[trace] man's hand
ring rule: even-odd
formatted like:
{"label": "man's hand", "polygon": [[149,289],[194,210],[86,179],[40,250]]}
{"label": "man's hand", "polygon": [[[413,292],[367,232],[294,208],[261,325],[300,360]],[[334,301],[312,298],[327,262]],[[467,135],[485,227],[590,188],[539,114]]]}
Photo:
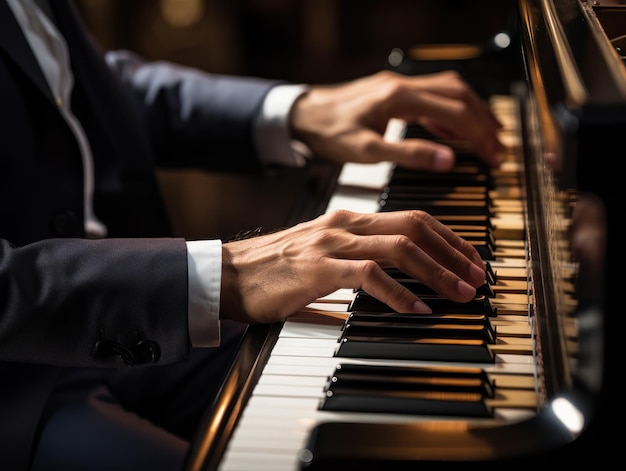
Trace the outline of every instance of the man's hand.
{"label": "man's hand", "polygon": [[473,246],[424,211],[405,211],[384,213],[362,214],[338,210],[282,231],[223,244],[221,307],[221,317],[251,323],[263,323],[281,320],[319,298],[342,288],[361,288],[399,312],[429,313],[431,309],[414,294],[386,274],[383,268],[396,267],[453,301],[466,302],[474,298],[476,289],[485,282],[485,269],[483,261]]}
{"label": "man's hand", "polygon": [[384,161],[393,161],[404,167],[442,172],[450,170],[454,166],[455,158],[451,147],[423,139],[407,139],[400,142],[386,142],[383,137],[388,121],[393,118],[401,119],[409,123],[419,123],[440,138],[464,140],[490,167],[498,167],[501,162],[504,147],[496,135],[501,126],[487,105],[457,73],[452,71],[419,76],[405,76],[389,71],[384,71],[376,74],[340,85],[314,87],[296,101],[290,117],[293,136],[308,145],[314,154],[341,163],[347,162],[374,163]]}

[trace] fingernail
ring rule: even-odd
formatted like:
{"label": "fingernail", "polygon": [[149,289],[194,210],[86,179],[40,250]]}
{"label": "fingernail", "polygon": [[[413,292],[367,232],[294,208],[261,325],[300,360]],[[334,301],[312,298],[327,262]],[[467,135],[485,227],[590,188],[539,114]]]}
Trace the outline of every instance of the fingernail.
{"label": "fingernail", "polygon": [[476,289],[467,283],[462,280],[458,282],[457,287],[458,292],[462,295],[467,298],[471,298],[475,297],[476,293]]}
{"label": "fingernail", "polygon": [[432,313],[432,309],[430,307],[420,300],[418,300],[414,302],[413,307],[413,311],[417,313],[428,314]]}
{"label": "fingernail", "polygon": [[439,148],[434,151],[432,166],[432,170],[437,171],[447,171],[451,169],[454,164],[454,155],[450,149],[444,148]]}

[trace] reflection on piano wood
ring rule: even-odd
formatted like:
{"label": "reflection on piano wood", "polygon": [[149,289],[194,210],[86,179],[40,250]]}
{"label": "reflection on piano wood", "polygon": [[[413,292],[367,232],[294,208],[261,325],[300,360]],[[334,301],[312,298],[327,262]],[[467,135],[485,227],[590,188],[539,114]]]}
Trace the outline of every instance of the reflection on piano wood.
{"label": "reflection on piano wood", "polygon": [[542,400],[537,391],[533,338],[528,312],[530,291],[525,233],[517,123],[514,101],[509,97],[494,97],[493,108],[503,123],[503,141],[508,143],[507,161],[500,170],[490,172],[456,143],[459,164],[453,172],[442,176],[394,168],[388,164],[378,165],[380,186],[373,185],[376,179],[363,177],[359,172],[371,173],[370,166],[347,164],[340,177],[339,186],[328,206],[328,210],[343,208],[362,212],[408,208],[425,209],[474,243],[490,268],[490,276],[474,301],[463,305],[447,301],[401,273],[388,271],[433,307],[433,316],[395,313],[362,291],[341,290],[321,299],[287,319],[231,439],[219,469],[225,470],[294,470],[307,460],[307,440],[316,423],[426,423],[434,419],[476,424],[519,421],[533,415]]}

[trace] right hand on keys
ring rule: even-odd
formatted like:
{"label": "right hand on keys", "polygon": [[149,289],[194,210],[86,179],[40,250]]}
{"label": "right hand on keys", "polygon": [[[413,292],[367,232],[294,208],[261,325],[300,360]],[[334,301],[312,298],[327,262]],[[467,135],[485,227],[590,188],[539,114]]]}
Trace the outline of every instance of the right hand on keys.
{"label": "right hand on keys", "polygon": [[223,247],[221,304],[221,317],[249,323],[266,323],[282,320],[314,301],[341,288],[361,288],[399,312],[429,313],[431,309],[415,295],[385,273],[384,268],[398,268],[453,301],[466,302],[474,298],[478,287],[484,284],[486,275],[484,263],[475,248],[429,214],[419,210],[364,214],[341,210],[334,211],[287,229],[251,238],[225,243]]}

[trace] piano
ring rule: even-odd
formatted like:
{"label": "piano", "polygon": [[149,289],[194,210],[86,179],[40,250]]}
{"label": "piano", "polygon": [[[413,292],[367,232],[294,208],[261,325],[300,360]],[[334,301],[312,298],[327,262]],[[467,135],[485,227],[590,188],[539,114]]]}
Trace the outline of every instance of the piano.
{"label": "piano", "polygon": [[[618,198],[608,176],[618,158],[626,125],[626,5],[620,1],[552,0],[511,0],[507,29],[484,45],[431,45],[391,51],[389,67],[410,75],[455,67],[486,96],[505,125],[502,137],[507,146],[507,161],[498,171],[488,171],[457,141],[459,160],[456,170],[444,176],[411,171],[385,163],[370,166],[314,167],[306,195],[295,200],[291,224],[339,207],[370,212],[412,207],[427,209],[477,245],[489,270],[485,285],[470,303],[453,305],[399,272],[389,271],[433,306],[434,315],[418,318],[394,312],[362,291],[341,290],[319,300],[279,324],[249,326],[214,406],[203,418],[185,467],[189,470],[264,470],[279,471],[459,468],[469,463],[484,466],[530,465],[543,466],[593,465],[620,459],[620,427],[625,414],[619,402],[620,378],[624,370],[619,349],[619,310],[610,309],[617,289],[609,289],[609,271],[615,274],[616,255],[614,221]],[[392,120],[386,138],[403,140],[426,132],[414,125]]]}

